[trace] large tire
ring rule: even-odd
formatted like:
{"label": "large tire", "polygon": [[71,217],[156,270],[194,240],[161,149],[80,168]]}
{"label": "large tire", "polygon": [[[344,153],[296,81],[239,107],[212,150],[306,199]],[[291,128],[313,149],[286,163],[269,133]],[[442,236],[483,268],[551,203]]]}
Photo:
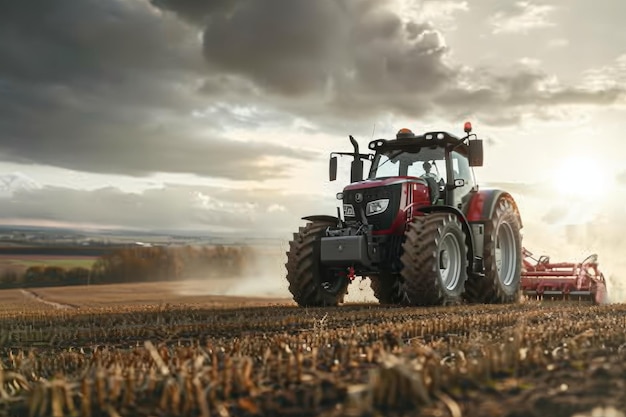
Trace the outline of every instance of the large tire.
{"label": "large tire", "polygon": [[408,228],[403,246],[403,254],[401,258],[403,265],[401,273],[403,280],[402,284],[408,304],[422,306],[460,304],[464,290],[464,284],[467,278],[468,261],[467,257],[466,236],[457,217],[449,213],[432,213],[421,216],[416,216]]}
{"label": "large tire", "polygon": [[289,283],[289,290],[292,294],[295,301],[301,306],[335,306],[342,302],[347,292],[348,281],[347,274],[338,274],[332,270],[325,268],[320,261],[320,239],[327,227],[334,224],[320,221],[314,221],[301,228],[294,234],[287,253],[287,262],[285,266],[287,270],[287,279]]}
{"label": "large tire", "polygon": [[406,295],[403,290],[402,285],[402,277],[388,273],[384,273],[382,274],[369,276],[370,280],[370,286],[375,296],[381,304],[397,304],[402,303],[405,299]]}
{"label": "large tire", "polygon": [[484,303],[501,304],[518,302],[520,298],[520,288],[522,261],[522,255],[521,226],[518,213],[512,200],[507,197],[501,197],[497,203],[491,220],[485,224],[485,235],[483,261],[485,269],[484,277],[472,277],[466,284],[466,296],[469,301],[475,303]]}

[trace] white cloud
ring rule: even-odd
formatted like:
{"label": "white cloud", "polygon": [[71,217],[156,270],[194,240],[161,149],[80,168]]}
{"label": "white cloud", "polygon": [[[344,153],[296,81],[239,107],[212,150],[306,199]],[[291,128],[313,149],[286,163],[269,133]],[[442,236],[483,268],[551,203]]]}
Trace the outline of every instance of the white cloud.
{"label": "white cloud", "polygon": [[617,57],[614,63],[604,66],[591,69],[584,73],[584,82],[595,88],[613,88],[619,86],[623,86],[626,82],[626,53]]}
{"label": "white cloud", "polygon": [[457,29],[456,19],[458,13],[467,13],[470,9],[468,1],[440,0],[425,0],[420,2],[416,2],[412,0],[400,0],[400,16],[410,16],[419,21],[427,21],[432,23],[444,31],[451,31]]}
{"label": "white cloud", "polygon": [[493,28],[491,32],[495,34],[502,33],[520,33],[525,34],[535,29],[550,27],[555,26],[553,22],[549,20],[549,17],[555,9],[555,6],[534,4],[527,1],[517,1],[514,6],[504,11],[500,11],[496,13],[491,17],[490,22]]}

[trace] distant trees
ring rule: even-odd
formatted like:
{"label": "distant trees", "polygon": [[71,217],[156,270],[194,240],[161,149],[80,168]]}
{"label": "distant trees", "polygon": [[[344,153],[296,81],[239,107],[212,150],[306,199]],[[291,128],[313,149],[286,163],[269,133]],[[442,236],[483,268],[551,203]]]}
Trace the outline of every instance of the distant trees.
{"label": "distant trees", "polygon": [[227,247],[219,245],[211,247],[195,247],[191,246],[171,247],[136,247],[117,249],[98,258],[91,268],[77,267],[66,269],[56,266],[31,266],[21,273],[14,270],[6,270],[0,273],[0,288],[11,288],[45,286],[75,285],[112,283],[133,282],[166,281],[190,278],[218,277],[223,278],[238,277],[244,275],[251,266],[255,255],[252,249],[245,247]]}
{"label": "distant trees", "polygon": [[221,277],[238,276],[243,274],[246,266],[253,257],[253,253],[249,248],[217,246],[213,247],[199,247],[185,246],[183,247],[147,247],[123,249],[112,252],[99,258],[92,268],[92,276],[93,282],[123,282],[164,281],[195,277]]}

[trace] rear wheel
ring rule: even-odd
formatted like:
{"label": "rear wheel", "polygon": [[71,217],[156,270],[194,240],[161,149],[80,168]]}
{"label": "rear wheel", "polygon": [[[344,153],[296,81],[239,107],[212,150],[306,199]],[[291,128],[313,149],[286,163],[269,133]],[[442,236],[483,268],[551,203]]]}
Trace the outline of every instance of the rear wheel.
{"label": "rear wheel", "polygon": [[417,216],[409,226],[403,246],[404,253],[401,258],[403,265],[401,273],[404,280],[402,284],[406,297],[406,303],[423,306],[456,304],[460,302],[467,276],[467,249],[465,243],[466,238],[459,221],[456,216],[448,213],[432,213],[421,216]]}
{"label": "rear wheel", "polygon": [[334,224],[320,221],[314,221],[301,228],[294,234],[287,255],[286,269],[289,288],[294,300],[301,306],[335,306],[342,302],[347,291],[348,281],[347,274],[340,269],[332,269],[324,267],[320,261],[320,241],[325,229]]}
{"label": "rear wheel", "polygon": [[520,300],[520,288],[522,257],[521,227],[517,211],[509,198],[499,198],[491,220],[485,224],[485,236],[483,260],[485,269],[484,277],[478,277],[468,280],[466,287],[466,294],[469,302],[490,303],[512,303]]}

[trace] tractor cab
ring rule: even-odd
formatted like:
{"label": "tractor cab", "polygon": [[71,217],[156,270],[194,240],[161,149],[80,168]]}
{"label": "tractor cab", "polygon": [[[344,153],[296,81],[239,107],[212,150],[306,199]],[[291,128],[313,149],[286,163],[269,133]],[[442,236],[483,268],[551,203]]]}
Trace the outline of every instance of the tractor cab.
{"label": "tractor cab", "polygon": [[[463,140],[444,132],[433,132],[418,136],[414,135],[409,129],[401,129],[397,134],[395,140],[373,140],[368,147],[375,152],[368,176],[369,180],[394,177],[399,178],[410,178],[421,179],[428,184],[431,205],[448,205],[458,207],[464,197],[477,186],[471,168],[483,161],[477,160],[471,163],[469,157],[471,145],[466,144]],[[473,152],[482,156],[482,150],[476,147]]]}
{"label": "tractor cab", "polygon": [[[471,133],[471,124],[466,123],[465,127],[466,137],[460,138],[446,132],[432,132],[416,135],[409,129],[403,128],[398,131],[395,139],[377,139],[370,142],[368,148],[374,153],[362,154],[358,152],[358,143],[350,136],[354,149],[353,153],[334,152],[331,156],[330,171],[330,181],[336,179],[337,163],[337,155],[352,156],[351,181],[338,196],[344,203],[344,215],[347,222],[355,221],[366,224],[373,224],[375,230],[386,230],[392,234],[403,232],[404,222],[399,219],[407,219],[405,212],[417,210],[431,206],[449,206],[460,210],[476,186],[472,167],[482,165],[483,159],[482,140],[469,140]],[[363,160],[369,160],[371,165],[365,179],[363,179]]]}

